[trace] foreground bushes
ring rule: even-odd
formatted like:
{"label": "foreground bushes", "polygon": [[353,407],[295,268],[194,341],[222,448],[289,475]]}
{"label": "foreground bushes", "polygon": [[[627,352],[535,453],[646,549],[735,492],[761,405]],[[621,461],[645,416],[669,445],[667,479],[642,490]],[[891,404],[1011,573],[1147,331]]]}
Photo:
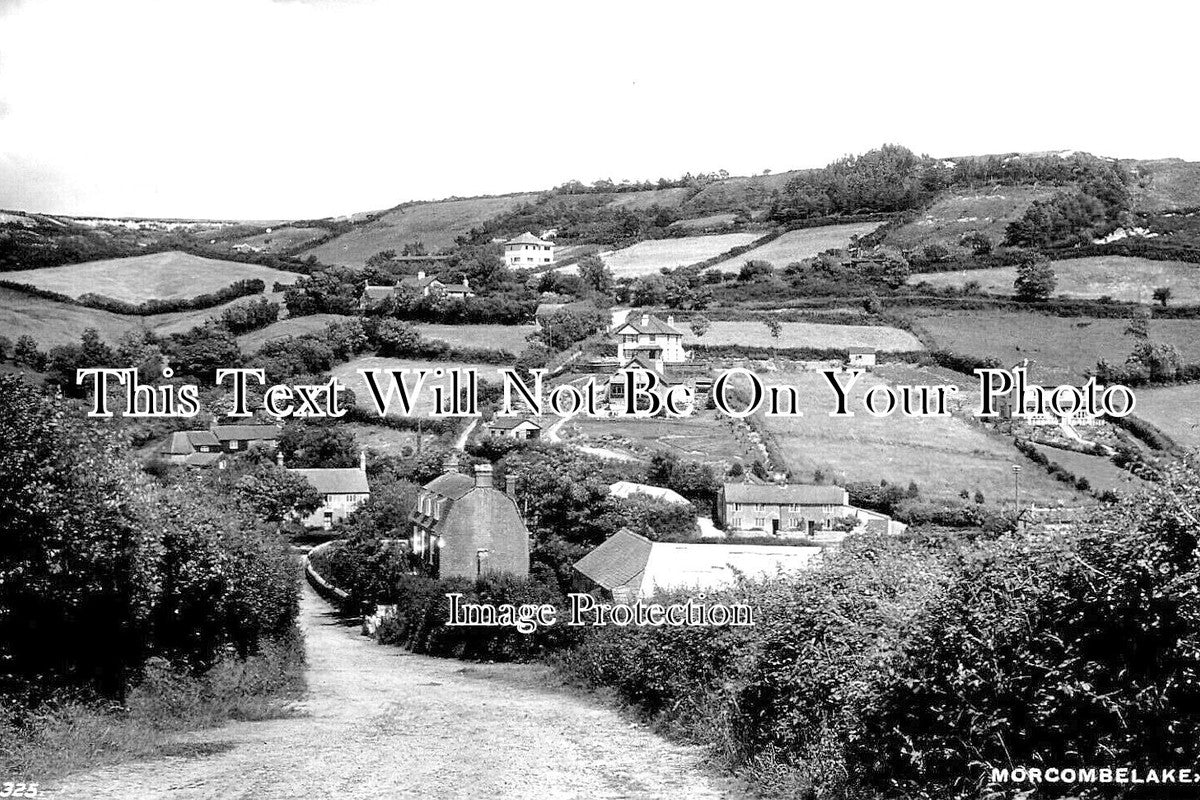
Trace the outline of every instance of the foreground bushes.
{"label": "foreground bushes", "polygon": [[[967,545],[852,537],[819,568],[792,579],[743,584],[731,593],[755,604],[759,622],[746,633],[612,628],[590,631],[583,644],[561,660],[565,669],[587,685],[609,687],[649,716],[701,742],[717,745],[730,763],[749,769],[774,792],[827,799],[887,795],[949,798],[979,796],[993,767],[1087,763],[1102,766],[1191,764],[1200,756],[1200,626],[1196,557],[1200,488],[1195,471],[1176,469],[1153,495],[1106,508],[1066,538],[1035,541],[1014,535]],[[1064,790],[1048,783],[1039,790],[1049,796]]]}

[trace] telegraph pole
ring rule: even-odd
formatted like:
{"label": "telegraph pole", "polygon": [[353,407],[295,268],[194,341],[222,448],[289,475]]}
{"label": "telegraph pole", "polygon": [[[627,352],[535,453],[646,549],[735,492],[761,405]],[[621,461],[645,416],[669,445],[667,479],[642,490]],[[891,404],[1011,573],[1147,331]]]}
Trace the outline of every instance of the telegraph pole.
{"label": "telegraph pole", "polygon": [[1013,465],[1012,470],[1014,478],[1014,504],[1016,509],[1017,519],[1019,521],[1020,512],[1019,493],[1019,476],[1022,468],[1018,465]]}

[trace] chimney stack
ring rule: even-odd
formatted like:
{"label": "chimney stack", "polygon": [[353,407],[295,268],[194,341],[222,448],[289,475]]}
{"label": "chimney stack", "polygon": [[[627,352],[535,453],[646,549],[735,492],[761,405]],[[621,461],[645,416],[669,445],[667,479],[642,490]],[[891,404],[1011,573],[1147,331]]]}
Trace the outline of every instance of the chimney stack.
{"label": "chimney stack", "polygon": [[444,472],[448,474],[458,472],[458,459],[456,454],[452,452],[445,460],[443,464]]}
{"label": "chimney stack", "polygon": [[424,270],[419,270],[417,276],[419,280],[424,280],[426,276],[426,274]]}
{"label": "chimney stack", "polygon": [[359,469],[365,472],[366,466],[366,454],[365,449],[360,449]]}
{"label": "chimney stack", "polygon": [[464,275],[462,279],[462,285],[464,289],[469,289],[469,282],[467,276]]}
{"label": "chimney stack", "polygon": [[506,475],[506,494],[515,499],[516,493],[516,476],[511,474]]}
{"label": "chimney stack", "polygon": [[641,323],[644,327],[649,325],[650,318],[650,314],[643,314]]}
{"label": "chimney stack", "polygon": [[493,484],[493,468],[490,464],[484,463],[475,465],[475,484],[476,488],[492,488]]}
{"label": "chimney stack", "polygon": [[669,315],[667,319],[667,324],[672,327],[674,327],[674,323],[675,324],[673,315]]}
{"label": "chimney stack", "polygon": [[279,467],[284,467],[284,457],[282,451],[277,451],[276,456],[276,462]]}

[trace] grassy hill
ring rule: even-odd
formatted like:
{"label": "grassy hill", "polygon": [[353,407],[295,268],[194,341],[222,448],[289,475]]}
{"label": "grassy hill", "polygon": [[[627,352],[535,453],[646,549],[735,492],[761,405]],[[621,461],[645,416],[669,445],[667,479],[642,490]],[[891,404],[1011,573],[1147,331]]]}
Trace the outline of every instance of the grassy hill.
{"label": "grassy hill", "polygon": [[263,280],[269,290],[275,282],[290,284],[298,278],[297,274],[251,264],[206,258],[180,252],[163,252],[125,258],[100,260],[58,267],[3,272],[4,279],[75,297],[89,292],[132,303],[155,299],[187,299],[224,288],[239,280],[257,278]]}
{"label": "grassy hill", "polygon": [[879,223],[852,223],[848,224],[823,226],[790,231],[763,245],[747,252],[714,265],[711,269],[736,273],[747,260],[766,260],[779,270],[792,263],[815,256],[829,249],[846,247],[853,236],[865,236],[879,227]]}
{"label": "grassy hill", "polygon": [[1003,241],[1008,224],[1021,216],[1033,201],[1047,199],[1060,189],[1056,187],[997,186],[992,188],[951,190],[945,193],[911,221],[887,230],[882,243],[901,249],[918,249],[934,243],[956,248],[964,234],[974,231],[982,232],[997,244]]}
{"label": "grassy hill", "polygon": [[1200,163],[1173,159],[1122,161],[1133,177],[1132,192],[1136,209],[1140,211],[1158,211],[1182,208],[1194,208],[1200,205]]}
{"label": "grassy hill", "polygon": [[419,240],[431,253],[450,248],[458,237],[472,228],[517,206],[538,199],[535,194],[518,194],[506,196],[405,204],[382,214],[374,219],[313,248],[303,251],[302,255],[314,255],[323,263],[362,267],[370,256],[387,249],[400,250],[406,244]]}

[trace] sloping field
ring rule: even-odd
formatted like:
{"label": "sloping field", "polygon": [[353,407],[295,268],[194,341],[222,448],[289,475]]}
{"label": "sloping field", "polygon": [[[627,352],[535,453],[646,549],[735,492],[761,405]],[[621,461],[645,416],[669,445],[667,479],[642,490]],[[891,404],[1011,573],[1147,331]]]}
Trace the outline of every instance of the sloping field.
{"label": "sloping field", "polygon": [[[1100,358],[1122,363],[1132,350],[1133,340],[1123,334],[1128,322],[1119,319],[1058,318],[1030,312],[982,311],[923,312],[916,321],[932,336],[937,347],[972,356],[998,358],[1004,366],[1012,366],[1027,358],[1032,362],[1031,374],[1037,382],[1047,384],[1081,380],[1085,370],[1093,369]],[[1150,333],[1153,340],[1176,344],[1186,362],[1200,361],[1200,321],[1161,319],[1150,322]]]}
{"label": "sloping field", "polygon": [[347,316],[335,314],[317,314],[293,318],[283,319],[261,329],[249,332],[236,338],[243,354],[255,354],[267,341],[292,336],[299,336],[324,330],[329,322],[347,320]]}
{"label": "sloping field", "polygon": [[56,345],[77,342],[84,329],[91,327],[98,330],[102,338],[111,343],[126,331],[144,327],[160,335],[187,330],[220,313],[225,307],[256,298],[243,298],[215,308],[147,316],[118,315],[110,312],[87,308],[35,297],[21,292],[0,288],[0,334],[13,341],[25,334],[32,336],[43,350]]}
{"label": "sloping field", "polygon": [[647,209],[655,205],[666,207],[676,207],[682,205],[695,191],[684,186],[683,188],[671,188],[632,192],[616,193],[608,205],[617,208],[621,207],[633,210]]}
{"label": "sloping field", "polygon": [[1143,418],[1159,428],[1182,446],[1190,448],[1200,448],[1200,384],[1193,383],[1184,385],[1159,388],[1140,388],[1135,392],[1136,402],[1135,416]]}
{"label": "sloping field", "polygon": [[[989,505],[1012,497],[1012,464],[1023,465],[1021,488],[1023,495],[1043,502],[1079,500],[1079,494],[1050,478],[1005,440],[960,417],[936,418],[896,415],[877,418],[864,413],[861,397],[873,386],[887,382],[878,374],[865,374],[850,390],[852,417],[829,417],[828,412],[836,407],[836,395],[824,376],[815,372],[778,372],[761,375],[766,384],[795,386],[799,395],[798,406],[805,414],[801,417],[764,417],[765,428],[776,437],[789,468],[805,479],[819,468],[833,482],[886,480],[905,486],[915,480],[923,497],[950,498],[964,489],[982,491]],[[941,379],[932,375],[924,382],[936,385]]]}
{"label": "sloping field", "polygon": [[1136,209],[1142,211],[1159,211],[1200,206],[1200,163],[1173,158],[1168,159],[1141,161],[1126,161],[1122,162],[1131,172],[1133,179],[1130,187]]}
{"label": "sloping field", "polygon": [[747,260],[766,260],[777,268],[812,257],[832,248],[843,248],[849,243],[852,236],[863,236],[879,228],[879,222],[823,226],[786,232],[778,238],[748,252],[714,265],[711,269],[732,272],[738,271]]}
{"label": "sloping field", "polygon": [[241,243],[260,248],[263,252],[282,253],[293,251],[325,235],[327,231],[323,228],[317,227],[298,227],[287,226],[273,229],[270,233],[263,233],[238,239],[230,242],[230,245]]}
{"label": "sloping field", "polygon": [[601,253],[601,257],[612,271],[614,277],[636,277],[657,272],[663,267],[672,268],[694,264],[716,256],[734,247],[747,245],[759,238],[757,233],[732,233],[706,236],[649,240],[618,250]]}
{"label": "sloping field", "polygon": [[534,325],[460,325],[418,324],[417,327],[423,337],[430,339],[443,341],[454,347],[482,348],[507,351],[517,355],[527,347],[526,337],[535,330]]}
{"label": "sloping field", "polygon": [[784,322],[778,339],[772,338],[766,325],[758,321],[715,321],[703,337],[696,337],[684,323],[675,326],[684,331],[684,346],[699,345],[713,346],[728,345],[741,345],[766,348],[798,348],[802,347],[825,348],[871,347],[881,351],[915,351],[925,349],[919,340],[907,331],[891,327],[816,323]]}
{"label": "sloping field", "polygon": [[[1083,298],[1111,297],[1115,300],[1154,303],[1153,292],[1156,287],[1169,287],[1172,293],[1171,302],[1192,303],[1200,301],[1200,265],[1183,262],[1152,260],[1138,257],[1118,256],[1099,256],[1058,261],[1052,263],[1057,279],[1057,286],[1054,293]],[[983,291],[995,294],[1013,295],[1016,267],[1003,267],[980,270],[964,270],[914,275],[909,278],[910,285],[925,282],[937,287],[960,287],[971,281],[978,282]]]}
{"label": "sloping field", "polygon": [[754,209],[762,209],[770,204],[772,191],[782,191],[788,182],[802,171],[790,171],[765,175],[732,177],[709,184],[684,204],[686,210],[693,213],[728,211],[734,211],[743,206],[748,206]]}
{"label": "sloping field", "polygon": [[922,218],[888,232],[884,243],[901,249],[921,247],[933,243],[938,243],[955,248],[962,236],[968,232],[979,231],[987,235],[996,245],[1003,241],[1008,223],[1020,217],[1034,200],[1046,199],[1059,190],[1055,187],[1038,188],[1001,186],[985,190],[962,190],[950,192],[940,198],[927,210]]}
{"label": "sloping field", "polygon": [[701,230],[709,228],[719,228],[731,225],[736,217],[735,213],[730,212],[709,215],[690,219],[679,220],[671,224],[669,227],[674,228],[681,228],[689,230]]}
{"label": "sloping field", "polygon": [[1074,475],[1086,478],[1093,490],[1101,491],[1110,490],[1123,493],[1135,492],[1144,487],[1146,483],[1129,472],[1119,468],[1108,458],[1041,445],[1035,445],[1051,462],[1055,462]]}
{"label": "sloping field", "polygon": [[408,204],[387,212],[377,219],[309,250],[303,251],[305,255],[315,255],[322,263],[362,267],[369,257],[383,250],[392,249],[400,252],[405,244],[418,240],[432,253],[452,247],[457,236],[466,233],[472,228],[523,203],[536,200],[536,194],[517,195]]}
{"label": "sloping field", "polygon": [[133,303],[154,299],[186,299],[226,287],[238,280],[259,278],[264,281],[268,292],[275,282],[290,284],[300,278],[298,274],[250,264],[199,257],[186,253],[173,251],[118,259],[109,259],[57,267],[16,271],[4,273],[4,279],[76,297],[86,293],[93,293]]}

